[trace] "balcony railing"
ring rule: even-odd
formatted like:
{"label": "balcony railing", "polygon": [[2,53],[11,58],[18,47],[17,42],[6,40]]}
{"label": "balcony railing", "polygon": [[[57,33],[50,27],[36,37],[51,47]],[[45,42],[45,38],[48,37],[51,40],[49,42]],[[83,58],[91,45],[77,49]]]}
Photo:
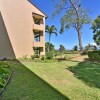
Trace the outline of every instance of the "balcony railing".
{"label": "balcony railing", "polygon": [[43,31],[45,27],[44,28],[44,24],[39,24],[41,25],[35,24],[33,26],[33,30]]}
{"label": "balcony railing", "polygon": [[35,42],[34,40],[33,45],[33,47],[44,47],[44,42]]}

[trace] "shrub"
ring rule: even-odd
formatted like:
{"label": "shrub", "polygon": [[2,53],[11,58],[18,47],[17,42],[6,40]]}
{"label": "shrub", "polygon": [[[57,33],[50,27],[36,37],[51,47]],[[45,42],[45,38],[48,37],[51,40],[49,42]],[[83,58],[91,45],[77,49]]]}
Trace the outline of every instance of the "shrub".
{"label": "shrub", "polygon": [[41,56],[41,60],[45,60],[46,59],[45,56]]}
{"label": "shrub", "polygon": [[0,70],[0,74],[5,73],[5,74],[10,73],[9,69],[5,68],[2,68],[1,66]]}
{"label": "shrub", "polygon": [[0,88],[3,88],[5,84],[5,80],[1,78],[0,79]]}
{"label": "shrub", "polygon": [[89,51],[88,53],[88,57],[92,60],[100,61],[100,51]]}
{"label": "shrub", "polygon": [[39,58],[39,55],[35,54],[36,55],[31,55],[31,59],[34,60],[35,58]]}
{"label": "shrub", "polygon": [[9,67],[9,65],[3,62],[0,62],[0,88],[3,88],[5,86],[7,79],[11,73]]}
{"label": "shrub", "polygon": [[51,52],[47,52],[46,55],[46,59],[50,59],[49,60],[53,59],[53,53]]}
{"label": "shrub", "polygon": [[0,69],[1,67],[4,68],[9,68],[9,65],[7,63],[1,62],[0,63]]}

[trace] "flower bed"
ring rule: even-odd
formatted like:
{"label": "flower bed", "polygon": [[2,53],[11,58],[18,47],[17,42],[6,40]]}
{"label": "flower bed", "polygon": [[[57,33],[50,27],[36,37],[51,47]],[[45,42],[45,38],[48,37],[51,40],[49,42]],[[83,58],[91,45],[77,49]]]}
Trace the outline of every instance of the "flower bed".
{"label": "flower bed", "polygon": [[9,65],[4,62],[0,62],[0,95],[1,95],[6,86],[10,79],[11,75],[11,73]]}

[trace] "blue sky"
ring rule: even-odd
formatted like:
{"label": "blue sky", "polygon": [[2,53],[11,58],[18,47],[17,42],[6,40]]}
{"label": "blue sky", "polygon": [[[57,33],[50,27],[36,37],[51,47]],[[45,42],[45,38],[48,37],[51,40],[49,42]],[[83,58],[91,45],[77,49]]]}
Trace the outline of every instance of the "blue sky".
{"label": "blue sky", "polygon": [[[54,19],[51,19],[52,13],[54,9],[54,5],[56,5],[51,1],[53,0],[32,0],[33,3],[46,14],[48,15],[48,18],[46,20],[46,25],[52,26],[50,25],[55,25],[58,30],[58,32],[57,30],[58,36],[52,35],[51,40],[51,41],[55,46],[56,49],[58,49],[60,44],[63,44],[64,45],[66,49],[71,49],[74,47],[72,46],[78,45],[78,40],[77,33],[72,27],[70,30],[66,31],[62,34],[59,33],[60,27],[60,21],[61,15],[57,15]],[[82,3],[83,7],[89,10],[89,15],[92,19],[93,21],[96,17],[97,18],[98,15],[100,15],[100,0],[82,0]],[[82,38],[83,46],[88,45],[86,44],[92,43],[94,42],[92,38],[93,37],[93,33],[91,29],[89,28],[91,28],[91,24],[89,25],[85,25],[82,30]],[[46,34],[46,43],[48,40],[48,34]]]}

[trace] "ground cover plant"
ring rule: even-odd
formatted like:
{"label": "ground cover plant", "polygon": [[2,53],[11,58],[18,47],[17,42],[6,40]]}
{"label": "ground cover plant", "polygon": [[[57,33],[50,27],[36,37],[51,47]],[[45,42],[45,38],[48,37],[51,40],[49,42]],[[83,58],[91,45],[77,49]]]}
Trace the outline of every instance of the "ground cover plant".
{"label": "ground cover plant", "polygon": [[10,69],[9,65],[4,62],[0,62],[0,91],[1,93],[1,89],[2,91],[5,86],[7,82],[8,77],[11,75]]}

